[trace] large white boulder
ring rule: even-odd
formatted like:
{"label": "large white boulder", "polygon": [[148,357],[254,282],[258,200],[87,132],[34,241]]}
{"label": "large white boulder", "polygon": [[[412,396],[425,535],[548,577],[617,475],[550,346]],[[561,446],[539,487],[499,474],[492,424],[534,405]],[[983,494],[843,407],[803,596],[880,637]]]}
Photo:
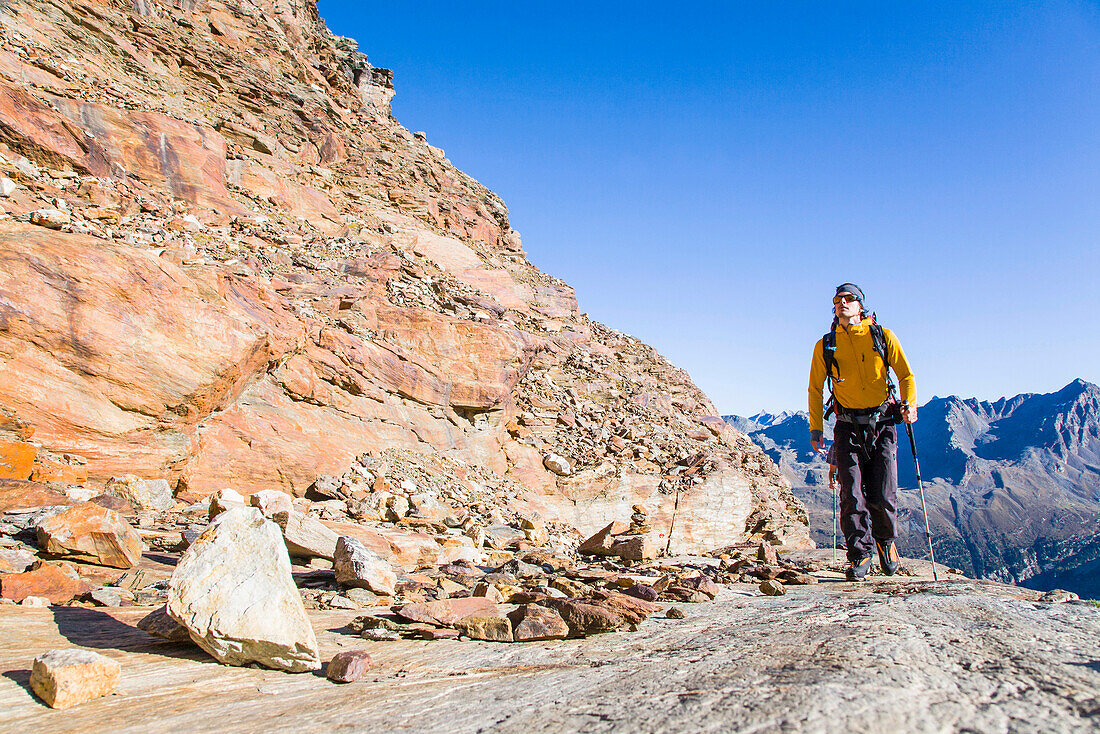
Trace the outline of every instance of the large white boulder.
{"label": "large white boulder", "polygon": [[267,667],[295,672],[316,670],[321,666],[316,638],[292,577],[289,557],[279,528],[253,507],[234,507],[221,512],[181,557],[170,581],[167,605],[168,614],[186,628],[192,640],[223,664],[240,665],[256,662]]}

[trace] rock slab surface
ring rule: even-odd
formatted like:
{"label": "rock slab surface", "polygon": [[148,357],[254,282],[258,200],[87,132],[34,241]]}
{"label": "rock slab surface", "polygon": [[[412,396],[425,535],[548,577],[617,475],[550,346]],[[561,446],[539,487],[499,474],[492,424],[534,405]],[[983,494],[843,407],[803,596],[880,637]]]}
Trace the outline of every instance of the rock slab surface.
{"label": "rock slab surface", "polygon": [[192,639],[220,662],[232,665],[244,665],[255,662],[267,667],[295,672],[315,670],[321,667],[316,638],[291,575],[290,561],[279,528],[253,507],[230,508],[219,515],[182,556],[170,581],[167,606],[168,614],[187,629]]}

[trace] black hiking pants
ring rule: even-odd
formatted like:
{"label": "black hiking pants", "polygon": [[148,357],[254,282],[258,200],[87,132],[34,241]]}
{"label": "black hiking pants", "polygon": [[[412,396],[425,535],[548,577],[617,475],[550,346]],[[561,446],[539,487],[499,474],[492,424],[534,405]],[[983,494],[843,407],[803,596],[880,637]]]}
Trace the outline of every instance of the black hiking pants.
{"label": "black hiking pants", "polygon": [[874,540],[894,540],[897,536],[897,436],[895,425],[879,425],[871,427],[838,420],[833,431],[840,488],[841,527],[847,544],[847,555],[850,562],[874,555]]}

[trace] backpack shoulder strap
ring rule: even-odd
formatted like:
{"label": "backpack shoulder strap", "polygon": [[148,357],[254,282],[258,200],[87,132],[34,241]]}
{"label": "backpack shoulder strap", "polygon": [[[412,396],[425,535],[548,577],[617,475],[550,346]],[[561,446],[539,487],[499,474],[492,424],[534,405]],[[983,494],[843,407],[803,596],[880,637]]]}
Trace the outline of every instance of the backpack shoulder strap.
{"label": "backpack shoulder strap", "polygon": [[836,358],[836,323],[822,338],[822,344],[823,358],[825,366],[826,376],[830,381],[839,376],[839,370]]}
{"label": "backpack shoulder strap", "polygon": [[890,375],[891,364],[889,358],[884,329],[877,321],[874,315],[872,315],[872,323],[870,329],[872,338],[873,348],[883,361],[885,367],[890,397],[894,396],[895,386]]}

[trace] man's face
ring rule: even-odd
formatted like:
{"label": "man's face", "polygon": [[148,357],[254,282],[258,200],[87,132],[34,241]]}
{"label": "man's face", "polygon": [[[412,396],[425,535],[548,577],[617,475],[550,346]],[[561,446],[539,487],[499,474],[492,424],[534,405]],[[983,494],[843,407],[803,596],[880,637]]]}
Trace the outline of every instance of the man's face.
{"label": "man's face", "polygon": [[850,319],[860,314],[861,306],[858,300],[853,294],[846,292],[841,292],[833,298],[835,312],[838,318],[846,318]]}

